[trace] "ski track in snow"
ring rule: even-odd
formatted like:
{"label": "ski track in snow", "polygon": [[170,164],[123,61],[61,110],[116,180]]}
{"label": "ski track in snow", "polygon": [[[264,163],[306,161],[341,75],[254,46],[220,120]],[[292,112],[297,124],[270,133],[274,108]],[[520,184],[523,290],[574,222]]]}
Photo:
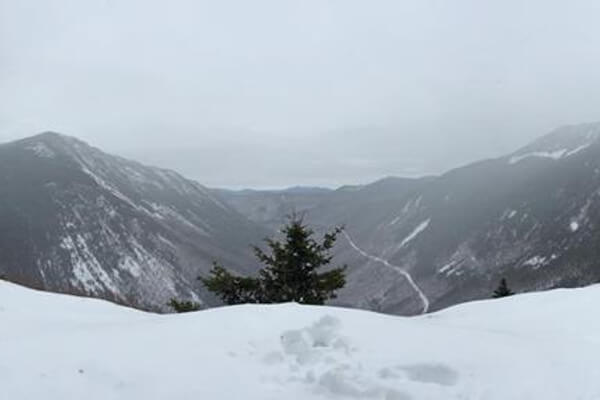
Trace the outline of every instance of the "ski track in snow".
{"label": "ski track in snow", "polygon": [[423,304],[423,309],[422,314],[428,313],[429,307],[429,300],[425,294],[422,290],[416,283],[408,271],[398,266],[390,264],[388,261],[379,257],[369,254],[356,245],[348,233],[344,230],[341,231],[352,248],[364,257],[380,263],[389,268],[395,271],[400,274],[406,278],[408,282],[418,295],[420,299]]}

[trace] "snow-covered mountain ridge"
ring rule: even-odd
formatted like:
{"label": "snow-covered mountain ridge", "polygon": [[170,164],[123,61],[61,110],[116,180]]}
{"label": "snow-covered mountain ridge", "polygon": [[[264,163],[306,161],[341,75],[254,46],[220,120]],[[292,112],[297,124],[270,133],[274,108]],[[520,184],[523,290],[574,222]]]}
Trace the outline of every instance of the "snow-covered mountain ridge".
{"label": "snow-covered mountain ridge", "polygon": [[94,296],[144,308],[162,309],[170,297],[182,297],[206,302],[195,278],[209,269],[213,260],[218,259],[246,273],[252,260],[248,246],[256,237],[267,232],[217,199],[210,190],[171,171],[147,166],[102,152],[75,138],[50,132],[0,146],[0,184],[4,192],[0,200],[0,273],[10,280],[48,290]]}
{"label": "snow-covered mountain ridge", "polygon": [[600,369],[596,367],[600,354],[599,321],[591,317],[600,302],[600,286],[515,296],[506,299],[468,303],[422,317],[396,317],[355,310],[287,304],[270,306],[252,305],[220,308],[182,315],[155,315],[117,306],[103,301],[34,291],[0,281],[0,386],[6,399],[99,399],[156,400],[169,398],[186,399],[245,399],[249,400],[290,399],[458,400],[503,399],[560,400],[569,399],[590,400],[600,398]]}
{"label": "snow-covered mountain ridge", "polygon": [[[341,292],[336,304],[399,314],[416,314],[423,310],[422,296],[407,277],[411,278],[425,296],[432,310],[474,299],[488,298],[502,277],[507,277],[511,287],[519,292],[585,285],[600,281],[600,248],[596,245],[600,240],[600,123],[563,127],[506,156],[474,163],[441,175],[418,179],[388,178],[349,190],[341,189],[296,201],[291,193],[265,200],[271,211],[270,220],[277,221],[283,218],[277,211],[295,209],[307,212],[308,222],[323,229],[343,223],[354,245],[344,238],[340,239],[336,260],[349,265],[348,285]],[[256,193],[249,202],[255,209],[239,208],[240,198],[228,202],[252,219],[263,216],[258,211],[262,205]]]}
{"label": "snow-covered mountain ridge", "polygon": [[509,163],[514,164],[529,157],[548,158],[556,160],[574,155],[598,142],[600,138],[600,124],[596,123],[565,126],[558,129],[526,146],[510,156]]}

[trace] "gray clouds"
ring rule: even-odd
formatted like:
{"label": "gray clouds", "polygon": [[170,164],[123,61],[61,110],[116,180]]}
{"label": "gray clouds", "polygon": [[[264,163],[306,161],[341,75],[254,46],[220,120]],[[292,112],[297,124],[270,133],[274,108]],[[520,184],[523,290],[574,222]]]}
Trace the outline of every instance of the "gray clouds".
{"label": "gray clouds", "polygon": [[300,184],[337,184],[363,182],[383,176],[438,172],[465,162],[506,152],[561,124],[599,120],[600,68],[600,5],[594,1],[387,1],[317,0],[295,1],[172,1],[124,0],[120,1],[0,0],[0,140],[5,141],[50,129],[77,136],[107,150],[177,170],[206,184],[217,186],[280,186]]}

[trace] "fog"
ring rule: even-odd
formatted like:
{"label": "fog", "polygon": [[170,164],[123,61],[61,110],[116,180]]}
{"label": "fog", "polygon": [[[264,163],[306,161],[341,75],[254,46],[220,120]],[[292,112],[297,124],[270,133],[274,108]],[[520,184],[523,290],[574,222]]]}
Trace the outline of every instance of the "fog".
{"label": "fog", "polygon": [[411,176],[440,172],[473,160],[505,154],[560,125],[600,120],[600,3],[596,1],[489,1],[471,0],[441,1],[262,0],[178,1],[123,0],[119,1],[0,0],[0,141],[7,141],[49,130],[76,136],[102,149],[148,163],[174,169],[205,184],[224,187],[278,187],[296,185],[335,185],[366,182],[388,175]]}

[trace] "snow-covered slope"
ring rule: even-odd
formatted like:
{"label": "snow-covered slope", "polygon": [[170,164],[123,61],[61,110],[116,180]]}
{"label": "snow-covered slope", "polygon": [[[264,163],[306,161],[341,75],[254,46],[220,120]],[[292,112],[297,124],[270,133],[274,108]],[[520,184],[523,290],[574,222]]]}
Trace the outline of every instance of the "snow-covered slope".
{"label": "snow-covered slope", "polygon": [[202,290],[195,277],[207,272],[214,260],[246,273],[251,271],[255,264],[248,245],[266,234],[264,230],[216,198],[210,190],[171,171],[147,166],[105,153],[74,138],[50,132],[0,146],[0,275],[19,283],[48,290],[99,297],[142,308],[161,309],[171,296],[202,302],[211,300]]}
{"label": "snow-covered slope", "polygon": [[0,146],[0,277],[37,288],[99,297],[142,308],[160,309],[170,297],[192,299],[211,306],[217,303],[195,278],[207,272],[214,259],[243,274],[254,273],[258,265],[249,248],[277,229],[291,211],[307,212],[307,222],[319,232],[337,225],[345,225],[346,233],[337,243],[335,261],[349,266],[347,283],[334,304],[405,315],[437,310],[465,301],[489,297],[501,278],[507,278],[512,289],[519,292],[585,285],[600,281],[600,246],[600,123],[562,127],[505,157],[478,162],[438,176],[419,179],[386,178],[372,184],[335,190],[297,189],[271,192],[210,190],[171,171],[150,167],[105,153],[71,137],[49,133]]}
{"label": "snow-covered slope", "polygon": [[155,315],[120,307],[103,301],[33,291],[0,281],[0,392],[3,399],[87,400],[220,399],[270,400],[356,399],[406,400],[497,399],[590,400],[600,398],[600,320],[594,317],[600,298],[600,286],[515,296],[507,299],[470,303],[425,316],[407,318],[382,315],[363,311],[289,304],[270,306],[253,305],[222,308],[181,315]]}
{"label": "snow-covered slope", "polygon": [[600,236],[600,123],[561,127],[509,155],[464,166],[439,176],[418,179],[388,178],[361,187],[345,188],[322,194],[317,202],[305,203],[308,223],[323,230],[335,225],[345,225],[347,236],[341,237],[336,248],[336,260],[349,266],[347,284],[336,300],[336,304],[405,315],[419,313],[429,304],[429,310],[437,310],[462,302],[489,297],[502,278],[507,278],[511,288],[519,292],[586,285],[599,282]]}
{"label": "snow-covered slope", "polygon": [[577,154],[582,151],[595,144],[600,137],[600,124],[596,123],[565,126],[555,130],[549,134],[542,137],[512,154],[508,159],[508,164],[515,164],[521,161],[533,158],[544,158],[556,160],[564,159]]}

